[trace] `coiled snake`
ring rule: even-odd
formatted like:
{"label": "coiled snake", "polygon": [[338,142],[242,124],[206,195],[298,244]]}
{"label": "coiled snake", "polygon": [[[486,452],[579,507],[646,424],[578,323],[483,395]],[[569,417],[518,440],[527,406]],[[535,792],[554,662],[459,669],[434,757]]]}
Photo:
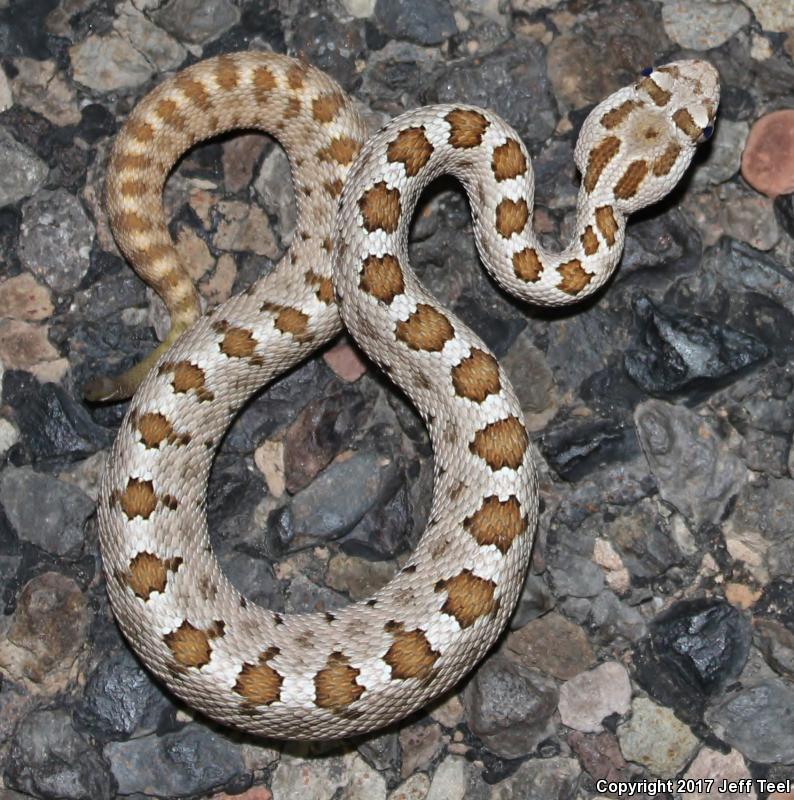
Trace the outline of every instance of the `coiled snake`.
{"label": "coiled snake", "polygon": [[[469,194],[478,249],[486,268],[506,290],[533,303],[562,306],[594,293],[609,277],[620,259],[627,215],[667,194],[687,168],[698,142],[709,136],[719,96],[717,72],[703,61],[682,61],[655,68],[593,109],[580,132],[574,156],[582,175],[575,236],[561,254],[543,250],[532,232],[533,176],[527,151],[513,129],[489,111],[460,104],[431,106],[405,113],[370,139],[351,101],[330,78],[303,62],[280,55],[252,52],[221,56],[189,67],[153,90],[135,109],[115,141],[108,173],[106,202],[117,243],[139,274],[161,294],[172,313],[172,330],[162,347],[137,368],[116,379],[98,379],[86,389],[91,400],[124,397],[142,380],[121,426],[103,478],[98,506],[101,545],[112,607],[126,637],[147,666],[183,700],[218,721],[259,734],[296,739],[333,738],[374,729],[405,716],[455,684],[490,648],[511,614],[524,578],[538,514],[536,478],[520,406],[503,370],[480,339],[422,289],[407,262],[407,240],[412,211],[425,185],[443,172],[457,176]],[[337,335],[342,320],[368,355],[407,393],[429,427],[435,454],[434,493],[428,525],[407,565],[370,599],[327,614],[281,615],[246,601],[223,574],[209,546],[205,509],[207,478],[215,448],[237,410],[254,391]],[[299,213],[295,241],[274,271],[199,319],[197,296],[167,232],[161,197],[165,179],[179,156],[194,142],[233,128],[259,128],[277,137],[290,157]]]}

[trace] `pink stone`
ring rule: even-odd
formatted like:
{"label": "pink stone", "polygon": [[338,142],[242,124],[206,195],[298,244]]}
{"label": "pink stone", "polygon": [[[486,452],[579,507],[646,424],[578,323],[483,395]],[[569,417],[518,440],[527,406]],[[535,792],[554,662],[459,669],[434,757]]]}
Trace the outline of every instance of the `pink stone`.
{"label": "pink stone", "polygon": [[767,114],[755,122],[749,134],[742,157],[741,171],[745,180],[759,192],[771,197],[794,192],[794,109],[786,109]]}
{"label": "pink stone", "polygon": [[351,383],[357,381],[367,370],[367,365],[353,348],[346,342],[342,341],[326,352],[324,358],[329,367],[342,379]]}
{"label": "pink stone", "polygon": [[230,795],[223,793],[212,796],[211,800],[272,800],[272,793],[266,786],[255,786],[241,794],[234,795]]}

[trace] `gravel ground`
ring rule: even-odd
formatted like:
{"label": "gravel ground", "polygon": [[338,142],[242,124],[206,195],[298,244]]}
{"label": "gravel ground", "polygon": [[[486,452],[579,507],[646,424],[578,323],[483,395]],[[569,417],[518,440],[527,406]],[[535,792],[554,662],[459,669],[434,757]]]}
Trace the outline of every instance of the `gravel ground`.
{"label": "gravel ground", "polygon": [[[0,798],[195,797],[298,800],[466,800],[586,798],[607,794],[598,782],[691,779],[689,797],[791,798],[785,791],[769,795],[764,781],[794,781],[794,208],[791,195],[769,199],[740,176],[740,157],[751,126],[769,112],[794,106],[794,5],[791,0],[341,0],[331,3],[262,0],[0,0],[0,360],[3,366],[0,440]],[[630,224],[623,266],[605,293],[568,313],[542,313],[513,301],[497,289],[478,265],[465,196],[454,183],[441,180],[428,191],[414,226],[412,254],[422,281],[487,341],[513,377],[537,448],[544,508],[530,575],[509,632],[459,691],[393,729],[340,744],[296,746],[236,736],[195,717],[155,685],[125,645],[110,613],[100,568],[94,507],[97,479],[125,406],[87,408],[77,388],[89,377],[128,365],[150,349],[167,325],[162,305],[124,263],[112,241],[100,197],[110,143],[135,102],[164,76],[205,56],[246,48],[302,54],[354,94],[373,126],[424,103],[453,100],[488,105],[519,129],[534,157],[538,183],[537,229],[553,245],[571,230],[578,179],[571,156],[576,133],[591,106],[650,64],[692,54],[710,59],[722,72],[723,96],[716,134],[679,190]],[[234,583],[260,603],[284,610],[330,609],[371,593],[404,562],[423,527],[431,490],[432,454],[417,415],[343,338],[256,398],[237,420],[217,459],[211,481],[210,522],[216,549]],[[209,304],[223,300],[272,266],[288,244],[295,220],[286,157],[267,137],[239,134],[198,147],[182,161],[165,190],[173,231]],[[784,149],[768,149],[780,177],[792,172]],[[678,797],[676,781],[656,793],[650,783],[633,796]],[[745,781],[736,794],[718,790],[721,779]]]}

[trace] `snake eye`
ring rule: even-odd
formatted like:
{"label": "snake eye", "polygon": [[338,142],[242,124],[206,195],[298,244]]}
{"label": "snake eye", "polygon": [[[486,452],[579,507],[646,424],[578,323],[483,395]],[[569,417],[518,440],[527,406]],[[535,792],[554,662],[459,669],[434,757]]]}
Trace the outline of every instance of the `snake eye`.
{"label": "snake eye", "polygon": [[708,140],[712,137],[714,130],[713,126],[709,125],[703,129],[702,135],[703,141]]}
{"label": "snake eye", "polygon": [[653,72],[654,71],[653,67],[648,66],[650,67],[646,67],[641,70],[641,75],[645,77],[649,77]]}

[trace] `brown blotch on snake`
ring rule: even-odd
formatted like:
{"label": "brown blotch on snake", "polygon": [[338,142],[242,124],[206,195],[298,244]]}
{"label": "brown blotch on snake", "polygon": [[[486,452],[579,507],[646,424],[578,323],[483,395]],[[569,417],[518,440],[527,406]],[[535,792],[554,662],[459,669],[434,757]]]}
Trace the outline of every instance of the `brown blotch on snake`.
{"label": "brown blotch on snake", "polygon": [[648,171],[648,165],[646,161],[642,160],[634,160],[627,168],[622,176],[618,181],[613,190],[615,197],[622,199],[629,199],[635,195],[646,176]]}
{"label": "brown blotch on snake", "polygon": [[365,688],[356,683],[356,679],[360,674],[360,670],[349,665],[349,660],[339,650],[330,654],[325,667],[316,674],[314,679],[315,693],[315,702],[318,707],[338,712],[358,699],[364,693]]}
{"label": "brown blotch on snake", "polygon": [[131,520],[137,517],[147,520],[155,510],[157,505],[157,499],[152,480],[140,480],[136,478],[129,478],[126,488],[118,497],[119,503],[125,515]]}
{"label": "brown blotch on snake", "polygon": [[482,138],[489,125],[487,118],[482,114],[476,111],[464,109],[454,109],[447,114],[445,118],[450,125],[449,144],[455,148],[471,148],[479,146],[482,142]]}
{"label": "brown blotch on snake", "polygon": [[209,94],[202,83],[191,78],[189,74],[182,74],[175,77],[175,86],[189,101],[203,111],[207,111],[211,108],[212,104]]}
{"label": "brown blotch on snake", "polygon": [[274,322],[275,327],[281,332],[285,334],[291,334],[297,341],[302,342],[310,341],[312,336],[308,329],[308,323],[309,319],[307,315],[298,309],[288,306],[284,306],[268,302],[265,302],[261,307],[261,311],[268,311],[276,314]]}
{"label": "brown blotch on snake", "polygon": [[388,233],[392,233],[396,230],[399,223],[401,213],[400,192],[396,189],[389,189],[385,181],[380,181],[363,193],[358,203],[362,216],[364,227],[370,232],[381,229]]}
{"label": "brown blotch on snake", "polygon": [[149,449],[158,449],[162,443],[173,444],[187,444],[191,439],[190,434],[178,435],[169,420],[161,412],[147,412],[135,418],[135,426],[140,434],[142,444]]}
{"label": "brown blotch on snake", "polygon": [[149,144],[154,138],[155,132],[153,126],[142,120],[130,120],[127,124],[125,130],[127,134],[141,144]]}
{"label": "brown blotch on snake", "polygon": [[494,596],[496,587],[493,581],[487,580],[474,575],[470,570],[464,569],[461,573],[454,577],[437,582],[435,592],[447,591],[447,598],[440,611],[454,617],[462,629],[470,627],[479,618],[493,613],[498,607],[498,602]]}
{"label": "brown blotch on snake", "polygon": [[456,393],[460,396],[479,403],[483,402],[487,397],[500,391],[501,387],[498,364],[492,355],[478,348],[472,348],[469,356],[464,359],[452,369],[452,380]]}
{"label": "brown blotch on snake", "polygon": [[187,127],[187,123],[184,117],[180,112],[176,102],[170,99],[164,99],[159,102],[155,108],[155,112],[162,122],[168,126],[180,132],[184,131]]}
{"label": "brown blotch on snake", "polygon": [[602,206],[596,209],[595,214],[596,224],[602,236],[610,248],[615,244],[618,225],[613,210],[610,206]]}
{"label": "brown blotch on snake", "polygon": [[431,306],[420,303],[406,321],[399,321],[396,326],[396,337],[413,350],[422,351],[441,352],[446,342],[454,337],[454,329],[447,317]]}
{"label": "brown blotch on snake", "polygon": [[324,188],[329,195],[334,198],[339,197],[341,194],[343,186],[342,181],[338,179],[331,181],[327,181],[323,184]]}
{"label": "brown blotch on snake", "polygon": [[233,691],[252,704],[257,705],[269,705],[279,700],[283,681],[283,677],[267,663],[279,653],[279,648],[272,647],[261,654],[257,664],[244,663],[238,676]]}
{"label": "brown blotch on snake", "polygon": [[182,563],[182,558],[178,557],[163,559],[149,552],[141,552],[134,557],[130,563],[128,571],[124,577],[125,581],[134,594],[144,600],[148,600],[152,592],[163,592],[166,587],[169,573],[175,573]]}
{"label": "brown blotch on snake", "polygon": [[496,209],[496,229],[502,237],[507,239],[514,235],[523,231],[529,219],[529,209],[526,201],[522,198],[518,200],[513,200],[509,198],[504,198],[499,204]]}
{"label": "brown blotch on snake", "polygon": [[247,358],[253,355],[257,342],[251,331],[243,328],[230,328],[225,332],[223,340],[219,344],[219,348],[226,356],[234,358]]}
{"label": "brown blotch on snake", "polygon": [[315,120],[322,123],[329,123],[333,121],[341,109],[344,105],[344,99],[342,95],[338,93],[328,93],[314,99],[312,103],[312,115]]}
{"label": "brown blotch on snake", "polygon": [[130,211],[126,211],[120,213],[113,217],[113,226],[119,236],[129,236],[134,234],[147,232],[151,227],[149,222],[137,213]]}
{"label": "brown blotch on snake", "polygon": [[527,527],[527,518],[521,514],[520,503],[514,495],[503,501],[494,495],[485,498],[480,508],[464,521],[464,527],[481,546],[495,545],[503,554],[507,552],[515,538],[521,535]]}
{"label": "brown blotch on snake", "polygon": [[653,174],[657,177],[663,177],[669,173],[677,160],[680,154],[681,149],[679,145],[675,143],[670,143],[662,154],[654,160],[652,167]]}
{"label": "brown blotch on snake", "polygon": [[626,100],[619,106],[605,113],[600,120],[602,126],[609,130],[613,129],[621,125],[635,109],[642,107],[642,104],[634,100]]}
{"label": "brown blotch on snake", "polygon": [[470,451],[484,460],[493,471],[506,467],[514,470],[521,466],[529,441],[528,435],[522,423],[515,416],[490,423],[476,432],[475,436],[469,447]]}
{"label": "brown blotch on snake", "polygon": [[497,181],[509,180],[525,173],[527,169],[527,162],[521,146],[515,139],[508,139],[504,144],[494,149],[492,161],[492,170]]}
{"label": "brown blotch on snake", "polygon": [[231,91],[236,88],[239,82],[239,72],[237,66],[233,57],[226,55],[219,57],[215,72],[215,80],[222,89],[226,91]]}
{"label": "brown blotch on snake", "polygon": [[595,233],[592,226],[588,225],[581,237],[582,244],[585,255],[593,255],[598,251],[599,245],[598,238]]}
{"label": "brown blotch on snake", "polygon": [[586,272],[583,267],[580,260],[576,259],[572,259],[558,266],[557,271],[561,275],[562,279],[559,285],[560,290],[572,295],[576,295],[592,281],[592,275]]}
{"label": "brown blotch on snake", "polygon": [[423,127],[412,127],[401,131],[398,135],[388,146],[386,156],[389,162],[399,162],[403,164],[407,175],[414,178],[430,159],[433,152],[433,146],[427,138]]}
{"label": "brown blotch on snake", "polygon": [[334,302],[334,292],[332,282],[330,278],[320,276],[311,270],[308,270],[305,274],[306,282],[313,286],[317,287],[316,296],[324,304],[329,305]]}
{"label": "brown blotch on snake", "polygon": [[389,253],[382,256],[368,255],[362,265],[362,270],[359,285],[361,289],[388,305],[393,301],[394,297],[403,293],[404,289],[403,275],[397,258]]}
{"label": "brown blotch on snake", "polygon": [[600,177],[607,165],[617,154],[620,148],[620,140],[614,136],[610,136],[603,140],[591,150],[588,156],[588,160],[583,183],[585,190],[589,193],[593,191],[597,184]]}
{"label": "brown blotch on snake", "polygon": [[671,93],[663,89],[650,77],[645,77],[639,84],[640,88],[646,91],[656,105],[662,107],[668,103],[671,97]]}
{"label": "brown blotch on snake", "polygon": [[128,198],[139,199],[152,192],[157,190],[152,184],[141,179],[130,179],[123,182],[120,187],[120,193]]}
{"label": "brown blotch on snake", "polygon": [[384,660],[391,670],[391,679],[404,680],[413,678],[423,680],[430,676],[434,665],[439,656],[438,652],[433,650],[425,633],[419,629],[406,631],[401,623],[387,624],[386,630],[394,635],[394,641],[384,656]]}
{"label": "brown blotch on snake", "polygon": [[535,282],[539,280],[543,269],[543,265],[535,249],[527,247],[513,254],[512,261],[514,272],[518,278],[527,282]]}
{"label": "brown blotch on snake", "polygon": [[269,101],[271,92],[276,88],[276,79],[271,70],[266,67],[257,67],[254,72],[253,79],[256,101],[263,104]]}
{"label": "brown blotch on snake", "polygon": [[205,386],[205,375],[202,369],[188,361],[164,362],[159,369],[159,374],[173,373],[172,388],[176,393],[185,394],[192,390],[199,401],[211,401],[215,397]]}
{"label": "brown blotch on snake", "polygon": [[691,115],[686,109],[682,108],[677,110],[673,115],[673,121],[680,129],[694,140],[698,139],[702,133],[702,129],[695,123]]}
{"label": "brown blotch on snake", "polygon": [[209,629],[201,630],[186,620],[176,629],[162,638],[171,651],[176,662],[183,667],[194,667],[199,669],[209,663],[212,651],[211,640],[223,635],[224,626],[222,622],[216,622]]}
{"label": "brown blotch on snake", "polygon": [[353,159],[360,149],[361,143],[351,137],[345,136],[341,136],[333,139],[329,145],[321,149],[317,152],[317,156],[320,161],[327,162],[333,161],[343,165],[347,165],[351,163]]}

